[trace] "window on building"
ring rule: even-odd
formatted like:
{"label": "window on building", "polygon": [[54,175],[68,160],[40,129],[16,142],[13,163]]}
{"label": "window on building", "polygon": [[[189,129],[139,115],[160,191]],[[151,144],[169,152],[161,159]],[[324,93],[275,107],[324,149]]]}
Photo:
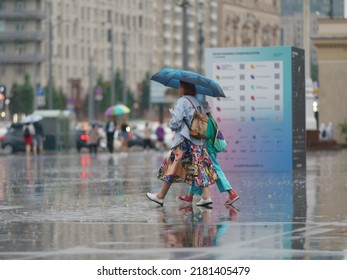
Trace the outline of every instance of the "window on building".
{"label": "window on building", "polygon": [[58,44],[57,47],[57,56],[60,57],[62,56],[62,48],[61,44]]}
{"label": "window on building", "polygon": [[5,44],[2,42],[0,42],[0,53],[4,53],[5,51]]}
{"label": "window on building", "polygon": [[25,29],[25,22],[23,21],[17,21],[16,24],[16,31],[24,31]]}
{"label": "window on building", "polygon": [[74,15],[78,16],[77,11],[77,3],[75,2],[73,3],[72,4],[72,11],[73,15]]}
{"label": "window on building", "polygon": [[112,12],[113,11],[109,10],[107,12],[107,18],[109,23],[113,22],[112,21]]}
{"label": "window on building", "polygon": [[25,1],[23,0],[16,0],[15,6],[15,10],[17,11],[21,11],[25,10]]}
{"label": "window on building", "polygon": [[77,30],[78,28],[77,21],[73,24],[72,35],[74,37],[78,36],[77,35]]}
{"label": "window on building", "polygon": [[16,71],[16,74],[20,74],[21,75],[25,73],[25,66],[22,64],[18,64],[15,71]]}
{"label": "window on building", "polygon": [[65,37],[68,38],[70,37],[70,31],[69,24],[66,24],[65,29]]}
{"label": "window on building", "polygon": [[5,69],[7,68],[3,65],[1,63],[0,66],[0,73],[1,75],[5,75],[6,73]]}
{"label": "window on building", "polygon": [[4,21],[0,20],[0,31],[5,31],[6,27],[6,22]]}
{"label": "window on building", "polygon": [[6,9],[5,8],[5,0],[0,0],[0,10]]}
{"label": "window on building", "polygon": [[16,52],[17,54],[21,54],[25,52],[25,44],[23,42],[20,42],[16,43]]}
{"label": "window on building", "polygon": [[140,14],[139,19],[139,28],[142,28],[143,22],[142,21],[142,17]]}
{"label": "window on building", "polygon": [[65,58],[67,58],[68,60],[69,56],[69,46],[66,46],[65,51]]}
{"label": "window on building", "polygon": [[78,55],[77,46],[76,43],[73,47],[73,55],[75,59],[78,59]]}

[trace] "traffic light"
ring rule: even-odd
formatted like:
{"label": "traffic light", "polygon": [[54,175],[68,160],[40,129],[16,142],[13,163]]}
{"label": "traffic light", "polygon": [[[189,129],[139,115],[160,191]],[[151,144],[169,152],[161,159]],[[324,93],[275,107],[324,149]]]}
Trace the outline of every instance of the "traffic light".
{"label": "traffic light", "polygon": [[0,85],[0,110],[3,110],[5,106],[6,94],[6,86],[2,85]]}

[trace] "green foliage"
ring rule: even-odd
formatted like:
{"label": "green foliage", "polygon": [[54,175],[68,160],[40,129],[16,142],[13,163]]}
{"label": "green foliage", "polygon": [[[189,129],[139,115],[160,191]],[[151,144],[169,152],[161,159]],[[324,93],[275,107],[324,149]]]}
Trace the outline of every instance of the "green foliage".
{"label": "green foliage", "polygon": [[110,105],[110,84],[104,81],[103,77],[100,75],[98,78],[96,86],[99,87],[101,87],[103,90],[103,97],[101,101],[99,101],[100,103],[100,112],[104,112]]}
{"label": "green foliage", "polygon": [[[119,70],[117,70],[115,76],[115,95],[113,99],[115,104],[111,104],[111,84],[109,81],[105,81],[101,74],[99,75],[95,87],[99,87],[103,88],[103,97],[101,101],[95,101],[94,105],[95,113],[95,117],[100,119],[103,115],[107,108],[113,105],[119,104],[123,103],[123,94],[122,96],[123,88],[123,80],[121,79],[121,75]],[[133,106],[134,100],[132,92],[127,88],[127,106],[131,109]],[[88,112],[89,95],[85,95],[85,102],[86,106],[84,108],[84,112],[87,116]]]}
{"label": "green foliage", "polygon": [[317,81],[319,80],[318,77],[319,79],[318,74],[318,65],[316,64],[311,64],[311,77],[312,81]]}
{"label": "green foliage", "polygon": [[30,76],[27,74],[25,74],[23,84],[21,85],[14,83],[11,90],[12,94],[10,106],[10,110],[11,114],[20,113],[29,114],[33,111],[34,93],[34,89],[30,82]]}
{"label": "green foliage", "polygon": [[150,79],[150,74],[147,72],[142,82],[142,86],[141,89],[142,89],[140,102],[140,106],[141,110],[148,110],[150,107],[150,82],[149,77]]}
{"label": "green foliage", "polygon": [[338,127],[340,131],[340,135],[344,137],[345,142],[347,142],[347,121],[345,118],[344,122],[338,124]]}
{"label": "green foliage", "polygon": [[116,99],[115,97],[116,103],[122,103],[122,93],[123,85],[123,81],[121,77],[120,71],[117,68],[116,74],[115,89]]}
{"label": "green foliage", "polygon": [[[55,110],[65,110],[66,106],[66,98],[61,89],[58,90],[55,86],[54,80],[52,80],[52,109]],[[46,105],[42,107],[44,108],[42,109],[49,109],[49,84],[45,87],[46,97]]]}

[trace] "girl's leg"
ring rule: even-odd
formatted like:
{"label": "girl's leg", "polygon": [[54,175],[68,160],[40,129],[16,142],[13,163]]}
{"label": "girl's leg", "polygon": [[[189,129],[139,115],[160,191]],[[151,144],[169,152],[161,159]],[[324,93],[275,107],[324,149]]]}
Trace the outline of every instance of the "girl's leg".
{"label": "girl's leg", "polygon": [[150,200],[163,206],[164,202],[164,199],[172,183],[164,182],[161,189],[158,193],[147,193],[146,195]]}
{"label": "girl's leg", "polygon": [[210,198],[209,189],[208,187],[202,187],[202,199],[206,200]]}

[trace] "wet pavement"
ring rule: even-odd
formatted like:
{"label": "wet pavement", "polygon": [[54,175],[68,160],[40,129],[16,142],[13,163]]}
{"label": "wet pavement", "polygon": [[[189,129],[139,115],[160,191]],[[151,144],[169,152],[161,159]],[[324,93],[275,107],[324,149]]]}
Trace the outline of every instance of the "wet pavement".
{"label": "wet pavement", "polygon": [[347,150],[337,151],[307,152],[307,172],[287,173],[262,173],[246,172],[226,174],[235,189],[239,192],[241,199],[234,203],[235,208],[223,206],[227,194],[220,194],[216,186],[211,187],[214,209],[207,209],[179,202],[176,196],[186,192],[188,187],[183,184],[173,185],[165,200],[164,207],[157,206],[145,197],[145,192],[157,192],[162,184],[155,176],[164,154],[157,152],[137,152],[109,154],[103,153],[91,158],[89,154],[73,154],[45,155],[26,159],[25,155],[0,156],[0,259],[108,259],[257,259],[347,259]]}

